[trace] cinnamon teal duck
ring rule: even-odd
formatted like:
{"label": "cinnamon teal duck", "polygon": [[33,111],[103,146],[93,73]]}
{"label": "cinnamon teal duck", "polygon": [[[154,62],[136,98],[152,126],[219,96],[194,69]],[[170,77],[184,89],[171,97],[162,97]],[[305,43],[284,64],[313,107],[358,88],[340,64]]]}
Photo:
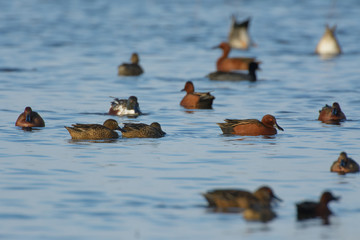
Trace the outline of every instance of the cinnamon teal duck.
{"label": "cinnamon teal duck", "polygon": [[190,81],[186,81],[185,86],[181,91],[186,91],[187,94],[184,96],[180,103],[181,106],[188,109],[210,109],[212,108],[212,104],[215,97],[208,92],[195,92],[194,84]]}
{"label": "cinnamon teal duck", "polygon": [[224,134],[233,134],[246,136],[269,135],[273,135],[277,133],[276,128],[282,131],[284,130],[278,125],[276,120],[274,116],[268,114],[263,117],[261,121],[254,119],[245,119],[241,120],[235,119],[225,119],[225,123],[217,123],[220,127]]}

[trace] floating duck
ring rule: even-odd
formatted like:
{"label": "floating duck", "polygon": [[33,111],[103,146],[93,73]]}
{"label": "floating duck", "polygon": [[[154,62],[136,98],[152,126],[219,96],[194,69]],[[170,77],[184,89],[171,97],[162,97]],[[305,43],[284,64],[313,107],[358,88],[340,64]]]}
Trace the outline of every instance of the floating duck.
{"label": "floating duck", "polygon": [[74,127],[69,127],[65,126],[72,138],[73,139],[95,140],[108,139],[114,139],[119,137],[118,133],[113,130],[120,130],[121,132],[121,128],[118,125],[117,121],[116,121],[112,119],[108,119],[102,124],[104,125],[96,124],[75,124],[71,125]]}
{"label": "floating duck", "polygon": [[341,152],[339,157],[338,158],[332,165],[330,171],[333,172],[337,172],[342,174],[349,173],[354,173],[359,172],[359,166],[357,162],[356,162],[351,158],[349,158],[345,152]]}
{"label": "floating duck", "polygon": [[218,59],[216,64],[217,70],[217,71],[226,72],[234,71],[239,70],[248,70],[249,68],[249,64],[253,62],[260,64],[260,62],[257,62],[256,59],[257,58],[247,57],[227,58],[231,50],[231,48],[229,44],[225,42],[223,42],[213,48],[221,48],[223,51],[223,55]]}
{"label": "floating duck", "polygon": [[28,107],[25,108],[24,112],[20,114],[16,121],[15,126],[19,126],[24,128],[39,127],[45,127],[45,123],[41,116],[36,112],[32,111],[32,108],[28,106]]}
{"label": "floating duck", "polygon": [[122,129],[122,136],[128,138],[159,138],[165,136],[166,133],[161,129],[161,126],[158,122],[154,122],[149,125],[142,123],[124,123],[124,127]]}
{"label": "floating duck", "polygon": [[245,50],[249,48],[251,44],[251,41],[250,36],[248,32],[249,25],[251,18],[249,18],[242,22],[236,22],[236,20],[235,16],[232,16],[232,22],[231,27],[228,38],[229,39],[229,43],[232,48],[243,49]]}
{"label": "floating duck", "polygon": [[315,53],[326,56],[332,56],[341,54],[341,49],[338,40],[337,40],[335,35],[336,25],[332,26],[334,27],[328,27],[330,26],[326,25],[325,33],[324,33],[316,47]]}
{"label": "floating duck", "polygon": [[297,216],[298,220],[302,220],[312,218],[320,217],[324,219],[327,219],[332,213],[330,209],[328,207],[328,203],[331,201],[337,201],[341,198],[333,196],[331,192],[326,191],[321,195],[320,200],[319,202],[307,201],[301,202],[296,204],[297,210]]}
{"label": "floating duck", "polygon": [[340,107],[339,103],[335,102],[332,105],[332,106],[327,105],[327,104],[319,111],[319,115],[318,120],[319,120],[325,123],[333,124],[337,124],[341,122],[342,121],[346,120],[346,116],[345,115],[342,111]]}
{"label": "floating duck", "polygon": [[276,128],[282,131],[284,130],[278,125],[275,117],[269,114],[263,116],[261,121],[254,119],[245,119],[241,120],[235,119],[225,119],[225,123],[217,123],[220,127],[224,134],[233,134],[246,136],[269,135],[273,135],[277,133]]}
{"label": "floating duck", "polygon": [[276,217],[276,213],[269,207],[265,207],[257,205],[256,206],[252,206],[248,208],[245,209],[243,213],[243,218],[248,221],[257,221],[266,222],[270,221]]}
{"label": "floating duck", "polygon": [[180,103],[180,105],[188,109],[210,109],[212,108],[212,104],[215,97],[210,94],[210,92],[195,92],[194,86],[192,82],[191,81],[187,81],[184,88],[180,91],[186,91],[187,93],[184,97]]}
{"label": "floating duck", "polygon": [[126,116],[137,116],[142,114],[140,110],[140,109],[137,97],[133,96],[131,96],[127,99],[123,99],[113,98],[115,99],[111,102],[111,106],[108,113],[109,115]]}
{"label": "floating duck", "polygon": [[137,53],[133,53],[131,57],[131,63],[123,63],[122,65],[118,66],[118,75],[129,76],[137,76],[142,74],[143,72],[143,70],[139,64],[139,57]]}
{"label": "floating duck", "polygon": [[266,186],[259,187],[254,193],[244,190],[234,189],[216,189],[203,194],[203,195],[208,202],[209,207],[213,207],[227,211],[230,208],[239,208],[243,209],[250,208],[255,206],[260,207],[270,207],[270,203],[274,200],[283,201],[275,195],[270,187]]}
{"label": "floating duck", "polygon": [[257,80],[256,71],[258,68],[259,70],[258,63],[256,62],[250,62],[248,66],[248,72],[247,74],[238,72],[223,72],[219,71],[213,72],[207,75],[207,76],[210,80],[227,81],[252,81],[252,82]]}

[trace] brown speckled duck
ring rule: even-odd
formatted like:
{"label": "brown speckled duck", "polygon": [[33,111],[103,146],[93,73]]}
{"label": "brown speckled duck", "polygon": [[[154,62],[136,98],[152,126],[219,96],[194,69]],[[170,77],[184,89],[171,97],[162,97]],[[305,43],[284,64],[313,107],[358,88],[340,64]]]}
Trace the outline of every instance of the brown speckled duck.
{"label": "brown speckled duck", "polygon": [[208,202],[209,207],[214,207],[218,209],[224,209],[225,211],[230,208],[240,208],[242,209],[254,207],[254,206],[269,207],[272,200],[277,199],[275,200],[283,201],[275,195],[270,187],[266,186],[259,187],[254,193],[244,190],[238,189],[216,189],[203,194],[203,195]]}
{"label": "brown speckled duck", "polygon": [[341,174],[350,173],[354,173],[359,172],[359,166],[357,162],[356,162],[351,158],[349,158],[345,152],[341,152],[339,157],[338,158],[332,165],[330,171],[333,172],[337,172]]}
{"label": "brown speckled duck", "polygon": [[122,130],[122,136],[128,138],[159,138],[165,136],[166,133],[161,129],[161,125],[156,122],[154,122],[149,125],[142,123],[124,123],[124,126]]}
{"label": "brown speckled duck", "polygon": [[121,129],[118,125],[117,121],[116,121],[112,119],[108,119],[102,124],[104,125],[96,124],[75,124],[71,125],[74,127],[69,127],[65,126],[65,127],[69,132],[72,138],[72,139],[76,139],[91,140],[112,139],[117,138],[119,137],[118,133],[113,130],[120,130],[121,132]]}
{"label": "brown speckled duck", "polygon": [[139,64],[139,57],[137,53],[133,53],[131,57],[131,63],[123,63],[122,65],[118,66],[118,75],[127,76],[137,76],[142,74],[143,72],[143,70]]}

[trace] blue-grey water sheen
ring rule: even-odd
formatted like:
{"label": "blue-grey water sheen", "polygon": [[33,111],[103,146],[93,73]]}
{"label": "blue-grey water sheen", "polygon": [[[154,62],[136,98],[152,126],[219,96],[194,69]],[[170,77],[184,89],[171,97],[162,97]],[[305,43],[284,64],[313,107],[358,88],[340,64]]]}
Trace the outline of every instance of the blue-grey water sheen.
{"label": "blue-grey water sheen", "polygon": [[[73,239],[266,239],[357,239],[360,234],[360,193],[359,174],[338,175],[328,170],[341,151],[360,162],[360,92],[359,43],[360,2],[355,0],[343,1],[113,1],[72,1],[14,0],[0,2],[0,133],[0,239]],[[142,112],[147,113],[137,118],[111,117],[121,122],[159,122],[167,135],[159,139],[120,139],[113,141],[72,141],[65,127],[75,123],[101,123],[110,116],[106,114],[112,100],[109,96],[127,98],[132,95],[137,95]],[[211,81],[203,76],[215,70],[215,62],[222,52],[212,47],[227,39],[232,13],[243,19],[251,16],[250,33],[257,46],[247,51],[233,50],[230,56],[255,56],[262,62],[257,83]],[[283,201],[274,208],[278,217],[267,224],[246,222],[240,214],[220,214],[209,211],[201,193],[214,188],[244,188],[252,191],[264,183],[270,186]],[[224,136],[216,124],[226,118],[261,118],[266,114],[273,114],[285,131],[271,137]],[[319,218],[301,223],[296,221],[295,203],[306,199],[317,200],[323,190],[329,190],[342,198],[339,202],[329,204],[334,214],[330,219],[330,225],[324,226]],[[215,98],[212,110],[186,110],[178,105],[185,93],[180,91],[188,80],[194,81],[196,91],[211,91]],[[337,36],[344,52],[341,56],[326,61],[313,53],[327,23],[337,25]],[[26,131],[14,126],[16,119],[26,106],[30,106],[42,116],[47,124],[45,128]],[[327,125],[317,121],[318,109],[338,101],[349,120],[339,125]],[[145,73],[137,77],[117,77],[117,65],[129,61],[132,52],[138,52]]]}

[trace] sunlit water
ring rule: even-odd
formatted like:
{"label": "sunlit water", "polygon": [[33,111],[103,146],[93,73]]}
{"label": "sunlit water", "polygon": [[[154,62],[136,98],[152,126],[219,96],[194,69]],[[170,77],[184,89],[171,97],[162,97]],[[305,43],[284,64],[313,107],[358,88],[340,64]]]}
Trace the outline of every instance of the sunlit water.
{"label": "sunlit water", "polygon": [[[359,162],[360,76],[358,48],[360,5],[357,1],[91,1],[0,1],[0,103],[1,120],[0,125],[0,239],[289,239],[357,239],[360,234],[360,193],[359,174],[341,176],[329,172],[330,165],[342,150]],[[120,122],[160,122],[167,136],[160,139],[119,139],[113,142],[72,141],[64,126],[76,123],[102,123],[106,118],[112,96],[125,98],[136,94],[142,111],[148,114],[135,119],[112,117]],[[215,69],[215,61],[222,52],[210,48],[227,39],[231,14],[236,14],[241,18],[252,17],[250,32],[257,46],[247,51],[232,51],[231,56],[256,56],[262,63],[258,83],[209,81],[204,76]],[[240,214],[216,214],[208,211],[201,193],[211,189],[233,187],[253,190],[264,184],[269,184],[284,201],[276,206],[277,219],[265,224],[245,222]],[[216,123],[226,118],[260,118],[267,113],[274,114],[285,131],[269,138],[259,137],[224,136]],[[303,222],[296,222],[295,203],[305,199],[317,200],[325,188],[342,197],[340,202],[329,204],[336,216],[330,217],[330,225],[324,226],[319,219]],[[180,91],[187,80],[193,80],[197,91],[211,91],[215,98],[213,110],[186,111],[178,105],[184,93]],[[326,23],[338,25],[337,34],[344,54],[334,59],[324,60],[313,54],[317,42],[323,33]],[[15,120],[26,106],[30,106],[45,118],[46,128],[28,132],[14,126]],[[339,125],[326,125],[317,121],[318,109],[337,100],[349,120]],[[117,65],[128,60],[133,51],[139,52],[145,74],[139,77],[117,77]]]}

